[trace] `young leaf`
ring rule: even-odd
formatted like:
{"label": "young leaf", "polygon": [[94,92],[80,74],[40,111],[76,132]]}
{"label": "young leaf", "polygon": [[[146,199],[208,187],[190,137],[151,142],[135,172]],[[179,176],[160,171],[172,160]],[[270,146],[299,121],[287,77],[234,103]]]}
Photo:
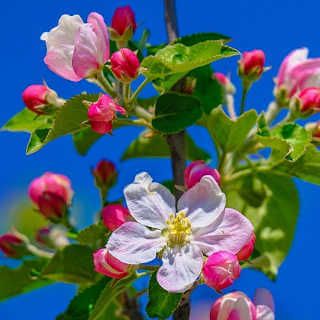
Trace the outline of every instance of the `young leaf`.
{"label": "young leaf", "polygon": [[235,151],[241,147],[245,141],[249,133],[256,123],[257,119],[257,114],[255,110],[251,110],[246,112],[240,116],[237,120],[233,121],[225,114],[221,108],[216,108],[218,109],[213,110],[208,119],[207,123],[207,127],[212,137],[219,146],[225,152]]}
{"label": "young leaf", "polygon": [[77,238],[80,244],[86,245],[91,247],[91,248],[95,250],[104,246],[107,241],[107,236],[108,232],[106,228],[102,223],[97,223],[99,224],[94,224],[80,231]]}
{"label": "young leaf", "polygon": [[[143,131],[137,139],[133,141],[122,156],[122,160],[126,160],[136,158],[166,158],[170,157],[170,153],[168,145],[163,136],[159,134],[151,134],[150,136],[150,131]],[[205,151],[196,145],[192,138],[188,135],[186,135],[186,152],[187,160],[193,161],[201,159],[207,161],[210,159],[210,155]]]}
{"label": "young leaf", "polygon": [[84,128],[84,129],[80,131],[73,134],[73,141],[76,149],[79,154],[83,156],[87,154],[89,150],[95,142],[97,142],[103,135],[100,134],[95,132],[90,128]]}
{"label": "young leaf", "polygon": [[160,131],[164,133],[173,133],[178,132],[193,124],[200,118],[202,113],[200,105],[200,101],[196,98],[189,95],[185,95],[176,93],[166,93],[158,98],[156,105],[155,116],[156,117],[152,120],[152,124],[155,129]]}
{"label": "young leaf", "polygon": [[166,319],[172,315],[175,310],[178,306],[183,295],[179,293],[174,294],[166,291],[158,284],[156,277],[156,273],[153,273],[150,280],[149,287],[149,301],[146,310],[149,317],[153,318]]}
{"label": "young leaf", "polygon": [[83,284],[93,282],[96,274],[94,270],[92,256],[93,250],[87,246],[74,244],[64,248],[63,250],[57,252],[42,272],[42,276],[46,278],[58,281],[69,283],[76,283]]}
{"label": "young leaf", "polygon": [[177,39],[174,43],[181,43],[187,46],[190,46],[204,41],[213,40],[221,40],[225,43],[231,41],[231,38],[228,36],[217,33],[207,32],[209,33],[200,33],[184,36]]}

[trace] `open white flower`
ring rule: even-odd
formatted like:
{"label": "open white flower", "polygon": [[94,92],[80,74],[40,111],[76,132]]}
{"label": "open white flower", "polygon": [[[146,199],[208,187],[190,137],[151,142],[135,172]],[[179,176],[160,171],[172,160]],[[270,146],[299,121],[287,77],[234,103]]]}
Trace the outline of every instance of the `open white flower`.
{"label": "open white flower", "polygon": [[124,192],[127,204],[131,214],[137,222],[126,222],[113,232],[107,244],[107,250],[115,257],[126,264],[139,264],[149,262],[156,258],[159,252],[163,263],[157,274],[157,279],[160,285],[169,292],[183,292],[190,288],[201,273],[203,261],[203,255],[208,255],[221,250],[225,250],[235,254],[247,243],[253,230],[251,223],[240,213],[232,209],[225,209],[226,199],[219,186],[211,176],[204,176],[200,182],[183,194],[177,204],[177,211],[175,204],[175,198],[165,187],[160,184],[153,182],[151,177],[146,173],[137,174],[134,182],[125,188]]}

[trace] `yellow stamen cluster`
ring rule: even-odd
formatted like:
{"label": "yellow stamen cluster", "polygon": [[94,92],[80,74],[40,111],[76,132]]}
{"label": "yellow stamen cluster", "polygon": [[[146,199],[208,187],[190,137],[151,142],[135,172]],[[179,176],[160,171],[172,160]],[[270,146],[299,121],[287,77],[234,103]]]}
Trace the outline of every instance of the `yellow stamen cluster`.
{"label": "yellow stamen cluster", "polygon": [[182,246],[186,244],[189,240],[189,236],[190,236],[192,231],[191,226],[191,224],[189,220],[186,216],[184,212],[179,212],[176,216],[172,213],[169,218],[166,223],[167,223],[167,227],[165,230],[165,235],[167,238],[167,243],[169,247]]}

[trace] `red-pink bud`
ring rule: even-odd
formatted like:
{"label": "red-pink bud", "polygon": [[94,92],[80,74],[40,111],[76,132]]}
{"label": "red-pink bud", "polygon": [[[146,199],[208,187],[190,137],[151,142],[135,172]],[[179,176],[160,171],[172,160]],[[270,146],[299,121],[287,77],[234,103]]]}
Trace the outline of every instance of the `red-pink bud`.
{"label": "red-pink bud", "polygon": [[301,112],[312,111],[320,111],[320,88],[318,87],[308,87],[303,90],[299,93],[298,97],[300,104],[300,108]]}
{"label": "red-pink bud", "polygon": [[112,123],[116,116],[117,111],[118,113],[125,114],[126,112],[124,108],[116,104],[114,100],[109,96],[104,94],[99,98],[97,102],[92,103],[89,107],[88,112],[88,117],[92,130],[98,133],[103,134],[112,132]]}
{"label": "red-pink bud", "polygon": [[129,83],[137,77],[140,64],[139,60],[137,56],[134,52],[127,48],[123,48],[111,55],[111,69],[113,73],[117,78],[119,80],[125,83]]}
{"label": "red-pink bud", "polygon": [[116,182],[118,174],[115,165],[110,161],[106,160],[102,159],[104,160],[99,161],[95,168],[92,171],[93,176],[95,177],[96,185],[100,188],[106,189],[111,187]]}
{"label": "red-pink bud", "polygon": [[248,260],[252,254],[254,249],[256,238],[255,233],[252,233],[248,241],[243,247],[237,254],[237,256],[240,262],[241,261]]}
{"label": "red-pink bud", "polygon": [[104,225],[111,231],[113,231],[119,227],[124,223],[129,220],[130,220],[130,214],[128,209],[119,204],[109,204],[103,208],[101,214]]}
{"label": "red-pink bud", "polygon": [[214,290],[220,291],[225,288],[233,284],[234,280],[240,276],[240,266],[237,257],[233,254],[229,252],[225,251],[220,251],[210,255],[204,265],[202,270],[205,283],[210,287],[216,289]]}
{"label": "red-pink bud", "polygon": [[40,177],[33,180],[29,187],[29,196],[32,201],[38,208],[41,213],[47,218],[55,222],[60,219],[66,214],[67,208],[71,203],[73,195],[73,189],[72,191],[70,180],[66,176],[58,174],[47,172]]}
{"label": "red-pink bud", "polygon": [[48,87],[44,85],[30,85],[24,90],[22,94],[22,98],[27,108],[34,112],[38,114],[43,114],[43,107],[48,104],[47,97],[50,91]]}
{"label": "red-pink bud", "polygon": [[240,292],[234,292],[225,295],[221,297],[212,305],[210,315],[210,320],[218,320],[222,319],[227,320],[257,320],[256,311],[256,307],[252,302],[244,293]]}
{"label": "red-pink bud", "polygon": [[129,268],[130,266],[120,261],[114,257],[105,249],[100,249],[94,253],[93,256],[94,264],[96,272],[100,273],[111,278],[118,279],[125,278],[128,274]]}
{"label": "red-pink bud", "polygon": [[1,235],[0,238],[0,251],[2,251],[7,257],[16,258],[21,258],[27,251],[26,252],[26,247],[24,242],[20,237],[16,235],[11,233],[6,233],[8,234]]}
{"label": "red-pink bud", "polygon": [[130,6],[124,6],[116,9],[112,18],[111,27],[112,29],[116,31],[119,36],[121,36],[128,32],[129,28],[131,34],[135,32],[137,25],[136,27],[135,15],[133,11]]}
{"label": "red-pink bud", "polygon": [[188,189],[192,187],[200,181],[203,176],[208,175],[212,176],[219,185],[221,181],[221,177],[220,174],[217,170],[210,167],[203,161],[201,160],[197,160],[188,165],[184,172],[184,177],[185,185]]}
{"label": "red-pink bud", "polygon": [[244,52],[239,62],[239,73],[241,77],[248,77],[252,79],[250,80],[255,80],[260,77],[264,69],[265,61],[265,53],[261,50],[254,50],[252,51]]}
{"label": "red-pink bud", "polygon": [[214,75],[217,80],[222,86],[226,86],[227,85],[229,81],[228,77],[224,75],[225,74],[219,72],[215,72]]}

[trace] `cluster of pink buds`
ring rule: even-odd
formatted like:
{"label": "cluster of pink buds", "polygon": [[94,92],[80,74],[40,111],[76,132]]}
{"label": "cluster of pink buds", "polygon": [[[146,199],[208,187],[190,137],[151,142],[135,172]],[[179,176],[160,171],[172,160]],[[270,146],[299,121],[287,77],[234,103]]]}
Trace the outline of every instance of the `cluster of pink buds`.
{"label": "cluster of pink buds", "polygon": [[68,208],[71,204],[73,193],[70,181],[65,175],[57,174],[48,172],[33,180],[29,187],[29,196],[32,201],[37,207],[41,214],[48,219],[54,222],[58,222],[67,214]]}
{"label": "cluster of pink buds", "polygon": [[260,78],[264,70],[265,62],[265,53],[261,50],[251,50],[253,51],[244,52],[239,62],[239,66],[238,71],[240,77],[244,79],[244,81],[251,82],[255,81]]}
{"label": "cluster of pink buds", "polygon": [[103,223],[106,227],[108,230],[113,231],[115,230],[127,221],[129,221],[131,216],[128,209],[124,207],[120,204],[109,204],[104,207],[101,212],[101,215]]}
{"label": "cluster of pink buds", "polygon": [[0,236],[0,251],[2,251],[7,257],[14,258],[18,259],[24,256],[27,252],[27,250],[26,245],[24,241],[19,235],[20,234],[11,233],[7,233]]}

